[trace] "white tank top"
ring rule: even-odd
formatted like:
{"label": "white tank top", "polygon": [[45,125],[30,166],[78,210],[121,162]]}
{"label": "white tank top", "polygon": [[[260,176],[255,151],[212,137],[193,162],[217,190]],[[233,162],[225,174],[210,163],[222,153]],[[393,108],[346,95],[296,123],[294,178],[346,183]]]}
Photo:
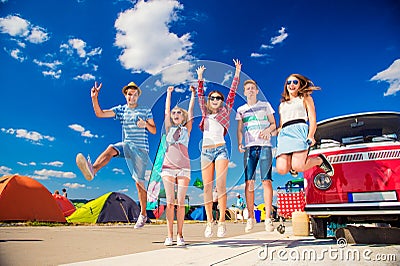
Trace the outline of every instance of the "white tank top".
{"label": "white tank top", "polygon": [[296,98],[289,100],[291,101],[282,102],[279,107],[280,118],[281,120],[281,125],[282,125],[287,122],[290,121],[298,119],[303,119],[308,122],[308,117],[306,109],[304,105],[304,103],[303,98],[297,97]]}
{"label": "white tank top", "polygon": [[225,143],[224,134],[224,128],[215,118],[216,114],[212,114],[207,116],[204,123],[203,142],[202,146],[216,145],[218,144]]}

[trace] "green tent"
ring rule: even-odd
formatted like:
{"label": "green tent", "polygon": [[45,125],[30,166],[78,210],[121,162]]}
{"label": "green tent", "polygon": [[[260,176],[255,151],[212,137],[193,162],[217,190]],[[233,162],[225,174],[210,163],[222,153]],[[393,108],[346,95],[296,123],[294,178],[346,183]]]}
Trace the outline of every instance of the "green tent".
{"label": "green tent", "polygon": [[95,223],[118,222],[128,222],[126,223],[136,222],[138,217],[140,213],[140,209],[138,205],[131,198],[124,194],[116,192],[110,192],[105,194],[94,200],[90,201],[81,207],[77,209],[74,213],[67,217],[66,216],[66,220],[71,223]]}

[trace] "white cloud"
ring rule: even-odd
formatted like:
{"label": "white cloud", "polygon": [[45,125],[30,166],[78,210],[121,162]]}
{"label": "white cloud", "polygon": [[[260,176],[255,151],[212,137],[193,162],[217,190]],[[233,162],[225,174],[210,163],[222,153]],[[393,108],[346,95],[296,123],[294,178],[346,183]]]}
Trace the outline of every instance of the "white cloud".
{"label": "white cloud", "polygon": [[98,138],[98,136],[97,134],[93,134],[88,130],[84,130],[86,129],[82,126],[78,124],[71,124],[73,125],[69,125],[68,127],[75,131],[76,131],[81,133],[81,136],[89,138]]}
{"label": "white cloud", "polygon": [[[150,1],[138,1],[134,8],[125,11],[120,13],[114,25],[117,31],[115,45],[123,50],[118,58],[124,68],[129,69],[133,72],[139,72],[143,71],[154,75],[169,66],[192,59],[189,53],[193,43],[189,41],[191,35],[187,33],[179,37],[176,33],[170,32],[169,25],[172,22],[177,20],[177,11],[183,9],[183,5],[174,0],[152,0]],[[164,77],[164,80],[170,80],[172,76]],[[180,73],[185,78],[189,75]]]}
{"label": "white cloud", "polygon": [[369,81],[385,82],[389,83],[389,87],[385,93],[384,92],[384,96],[386,96],[395,95],[399,90],[400,92],[400,59],[396,59],[388,68],[378,73],[373,77]]}
{"label": "white cloud", "polygon": [[71,183],[64,183],[63,186],[66,187],[70,188],[70,189],[85,188],[86,186],[85,184]]}
{"label": "white cloud", "polygon": [[[88,51],[87,43],[81,39],[75,38],[68,39],[68,43],[64,43],[60,45],[60,52],[65,52],[70,58],[68,60],[74,64],[78,69],[82,69],[82,66],[92,69],[94,71],[98,71],[98,65],[89,62],[94,58],[96,61],[96,57],[102,54],[102,48],[98,47]],[[95,79],[95,76],[89,73],[77,74],[73,79],[76,80],[81,80],[86,81]],[[75,54],[79,56],[76,58],[72,58]]]}
{"label": "white cloud", "polygon": [[252,54],[251,52],[251,57],[252,57],[256,58],[263,57],[267,56],[267,54],[262,54],[253,52]]}
{"label": "white cloud", "polygon": [[36,26],[31,29],[31,33],[30,34],[27,38],[28,41],[35,44],[42,43],[48,40],[49,38],[49,36],[47,32],[43,29],[40,27]]}
{"label": "white cloud", "polygon": [[18,16],[13,15],[9,15],[4,18],[0,18],[0,30],[2,33],[6,33],[11,36],[16,37],[23,38],[28,41],[35,44],[42,43],[49,40],[49,35],[46,30],[38,26],[34,26],[28,21]]}
{"label": "white cloud", "polygon": [[15,49],[13,49],[10,53],[11,57],[12,57],[17,60],[21,62],[25,61],[27,59],[22,55],[22,51],[17,48]]}
{"label": "white cloud", "polygon": [[49,178],[47,177],[65,178],[76,178],[76,174],[75,174],[72,172],[54,171],[56,170],[41,169],[43,170],[36,170],[35,169],[34,174],[41,177]]}
{"label": "white cloud", "polygon": [[271,45],[275,45],[279,43],[282,43],[288,36],[288,34],[286,32],[284,27],[280,27],[282,28],[279,30],[280,35],[273,37],[272,37],[270,41]]}
{"label": "white cloud", "polygon": [[38,132],[34,131],[29,131],[25,129],[16,129],[10,128],[8,129],[2,128],[1,131],[11,135],[15,135],[18,138],[23,138],[32,142],[36,144],[41,144],[41,142],[42,140],[53,141],[56,139],[55,138],[51,136],[44,135]]}
{"label": "white cloud", "polygon": [[116,174],[120,174],[125,175],[125,172],[121,169],[117,168],[113,168],[112,171]]}
{"label": "white cloud", "polygon": [[30,23],[26,20],[19,17],[18,16],[8,15],[8,16],[4,18],[0,18],[0,29],[2,33],[6,33],[12,36],[28,36],[29,32],[29,27]]}
{"label": "white cloud", "polygon": [[76,50],[76,51],[80,58],[81,56],[82,58],[86,56],[86,52],[85,50],[86,44],[83,40],[74,38],[76,39],[70,39],[68,42],[71,47]]}
{"label": "white cloud", "polygon": [[127,193],[129,190],[126,188],[118,190],[118,192],[123,193]]}
{"label": "white cloud", "polygon": [[55,161],[51,162],[46,162],[41,164],[43,165],[47,165],[57,167],[61,167],[65,164],[63,162],[59,161]]}
{"label": "white cloud", "polygon": [[[275,45],[281,43],[288,37],[288,33],[286,31],[285,27],[280,27],[282,28],[278,31],[279,33],[279,35],[271,38],[269,42],[269,44],[261,44],[260,49],[261,50],[265,50],[274,48]],[[269,54],[261,52],[252,52],[250,56],[253,58],[261,58],[268,57],[264,63],[269,63],[270,61]]]}
{"label": "white cloud", "polygon": [[48,71],[42,71],[42,73],[44,76],[48,76],[52,77],[56,79],[59,79],[61,76],[62,71],[61,70],[55,71],[52,70]]}
{"label": "white cloud", "polygon": [[260,49],[271,49],[274,47],[271,45],[262,44],[260,47]]}
{"label": "white cloud", "polygon": [[62,66],[62,62],[58,60],[56,60],[52,62],[46,62],[40,61],[36,59],[34,59],[33,62],[39,66],[44,67],[46,67],[52,70],[53,70],[57,69],[61,64]]}
{"label": "white cloud", "polygon": [[0,174],[3,175],[10,175],[12,170],[11,168],[4,166],[0,166]]}
{"label": "white cloud", "polygon": [[98,47],[94,49],[87,54],[87,55],[91,57],[91,56],[100,55],[102,53],[102,49],[99,47]]}
{"label": "white cloud", "polygon": [[75,80],[85,80],[83,81],[94,80],[95,78],[96,77],[91,74],[87,73],[86,73],[85,74],[79,75],[73,78]]}

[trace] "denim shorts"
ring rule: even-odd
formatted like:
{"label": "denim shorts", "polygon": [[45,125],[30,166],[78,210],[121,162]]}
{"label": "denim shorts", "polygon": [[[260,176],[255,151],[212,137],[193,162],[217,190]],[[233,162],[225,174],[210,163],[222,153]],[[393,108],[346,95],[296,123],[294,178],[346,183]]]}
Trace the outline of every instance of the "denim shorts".
{"label": "denim shorts", "polygon": [[132,178],[136,181],[145,182],[145,173],[148,161],[148,154],[147,150],[135,148],[132,144],[125,142],[120,142],[115,144],[111,144],[112,147],[118,151],[118,155],[114,156],[120,158],[125,158],[129,169],[132,175]]}
{"label": "denim shorts", "polygon": [[228,160],[228,151],[225,143],[224,145],[213,148],[203,148],[201,154],[201,161],[206,161],[213,162],[217,160],[225,159]]}
{"label": "denim shorts", "polygon": [[245,181],[251,180],[255,180],[257,164],[260,166],[261,181],[270,180],[272,181],[272,150],[270,146],[252,146],[246,148],[244,155],[244,161]]}

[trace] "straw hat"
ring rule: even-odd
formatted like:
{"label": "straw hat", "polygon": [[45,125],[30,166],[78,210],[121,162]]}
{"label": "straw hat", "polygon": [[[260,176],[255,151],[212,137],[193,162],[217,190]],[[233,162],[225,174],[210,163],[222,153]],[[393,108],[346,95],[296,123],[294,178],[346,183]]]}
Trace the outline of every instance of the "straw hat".
{"label": "straw hat", "polygon": [[132,88],[136,88],[138,90],[139,96],[140,96],[142,92],[140,88],[133,82],[130,82],[130,83],[122,88],[122,92],[125,96],[127,89]]}

